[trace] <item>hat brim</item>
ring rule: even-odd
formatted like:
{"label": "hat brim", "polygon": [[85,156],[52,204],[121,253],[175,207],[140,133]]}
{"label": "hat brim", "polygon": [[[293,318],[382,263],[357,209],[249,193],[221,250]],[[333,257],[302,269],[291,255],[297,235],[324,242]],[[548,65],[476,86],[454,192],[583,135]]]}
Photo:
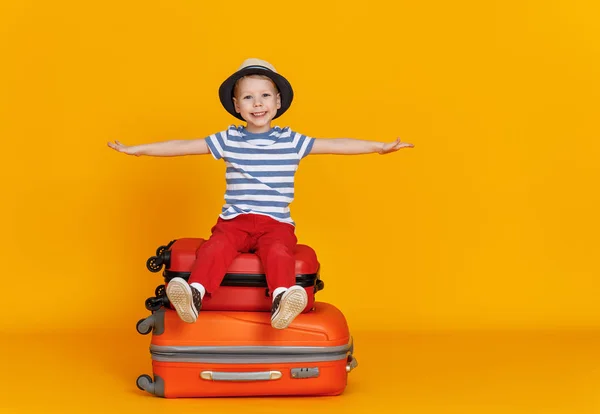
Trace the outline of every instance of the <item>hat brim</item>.
{"label": "hat brim", "polygon": [[253,66],[242,69],[236,72],[224,81],[219,88],[219,97],[222,104],[229,113],[240,120],[244,121],[241,115],[235,111],[235,107],[233,101],[233,90],[236,83],[242,77],[255,74],[269,77],[276,85],[280,94],[281,105],[273,119],[277,118],[287,111],[291,104],[293,99],[293,90],[287,79],[263,66]]}

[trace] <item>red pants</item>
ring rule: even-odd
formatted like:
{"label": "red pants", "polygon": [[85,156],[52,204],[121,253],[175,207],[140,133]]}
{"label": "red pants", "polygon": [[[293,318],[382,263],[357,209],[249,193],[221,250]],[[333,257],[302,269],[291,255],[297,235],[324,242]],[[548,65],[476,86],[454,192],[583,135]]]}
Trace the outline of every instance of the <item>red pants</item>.
{"label": "red pants", "polygon": [[287,288],[295,285],[295,261],[294,250],[297,243],[294,225],[280,222],[267,216],[254,214],[243,214],[231,219],[225,220],[219,217],[218,221],[211,231],[212,235],[206,242],[202,244],[196,253],[196,260],[193,266],[188,282],[192,283],[196,282],[202,284],[208,293],[214,292],[220,285],[230,265],[238,254],[253,251],[259,256],[265,271],[268,287],[271,294],[278,286]]}

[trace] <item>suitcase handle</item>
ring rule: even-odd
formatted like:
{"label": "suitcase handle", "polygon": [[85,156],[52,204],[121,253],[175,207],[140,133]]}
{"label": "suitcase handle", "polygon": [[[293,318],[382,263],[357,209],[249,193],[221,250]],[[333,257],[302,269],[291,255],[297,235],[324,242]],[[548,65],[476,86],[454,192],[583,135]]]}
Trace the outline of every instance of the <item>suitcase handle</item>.
{"label": "suitcase handle", "polygon": [[203,380],[218,381],[262,381],[277,380],[283,377],[280,371],[247,372],[227,372],[205,371],[201,371],[200,376]]}
{"label": "suitcase handle", "polygon": [[349,355],[347,360],[346,371],[348,373],[349,373],[358,366],[358,362],[356,358],[352,355]]}

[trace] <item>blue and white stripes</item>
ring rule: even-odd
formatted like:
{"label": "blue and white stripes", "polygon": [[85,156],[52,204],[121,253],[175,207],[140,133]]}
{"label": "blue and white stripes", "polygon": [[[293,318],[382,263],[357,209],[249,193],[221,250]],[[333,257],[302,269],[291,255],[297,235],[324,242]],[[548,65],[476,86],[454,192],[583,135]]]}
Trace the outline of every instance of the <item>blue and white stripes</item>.
{"label": "blue and white stripes", "polygon": [[229,219],[241,214],[253,213],[267,215],[279,221],[295,225],[291,218],[289,206],[294,198],[294,176],[301,159],[310,153],[314,139],[292,131],[289,127],[282,128],[276,127],[267,132],[258,134],[249,133],[241,126],[237,127],[233,125],[227,130],[207,137],[206,141],[212,154],[215,159],[224,159],[226,163],[226,184],[225,203],[222,209],[221,218]]}

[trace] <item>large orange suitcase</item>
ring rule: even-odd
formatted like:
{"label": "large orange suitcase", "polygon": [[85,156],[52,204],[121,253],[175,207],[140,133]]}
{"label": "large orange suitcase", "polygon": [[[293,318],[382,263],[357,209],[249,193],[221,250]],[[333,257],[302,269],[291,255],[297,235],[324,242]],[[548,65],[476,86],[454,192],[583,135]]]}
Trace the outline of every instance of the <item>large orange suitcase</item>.
{"label": "large orange suitcase", "polygon": [[142,375],[137,379],[137,387],[157,396],[169,398],[188,397],[257,396],[292,395],[340,395],[347,385],[347,374],[358,364],[353,356],[353,343],[345,317],[339,309],[328,303],[316,302],[314,312],[300,314],[286,330],[273,329],[270,324],[270,314],[262,312],[201,311],[196,323],[190,324],[181,321],[173,310],[163,308],[137,323],[137,331],[143,334],[152,333],[150,349],[152,360],[153,377]]}
{"label": "large orange suitcase", "polygon": [[[242,253],[235,259],[228,269],[219,289],[204,298],[201,310],[262,311],[270,312],[273,299],[269,296],[265,273],[261,262],[257,255],[252,253]],[[201,238],[183,238],[171,241],[167,246],[161,246],[157,249],[156,254],[148,259],[146,265],[151,272],[158,272],[164,267],[163,274],[165,285],[159,285],[155,291],[155,297],[151,297],[146,300],[146,309],[154,311],[162,306],[169,307],[169,302],[165,292],[165,286],[173,277],[181,277],[188,281],[190,271],[196,259],[196,252],[205,241]],[[296,284],[306,289],[308,302],[304,312],[308,312],[312,309],[316,292],[325,288],[319,276],[320,265],[313,249],[306,245],[298,244],[294,252],[295,256]]]}

